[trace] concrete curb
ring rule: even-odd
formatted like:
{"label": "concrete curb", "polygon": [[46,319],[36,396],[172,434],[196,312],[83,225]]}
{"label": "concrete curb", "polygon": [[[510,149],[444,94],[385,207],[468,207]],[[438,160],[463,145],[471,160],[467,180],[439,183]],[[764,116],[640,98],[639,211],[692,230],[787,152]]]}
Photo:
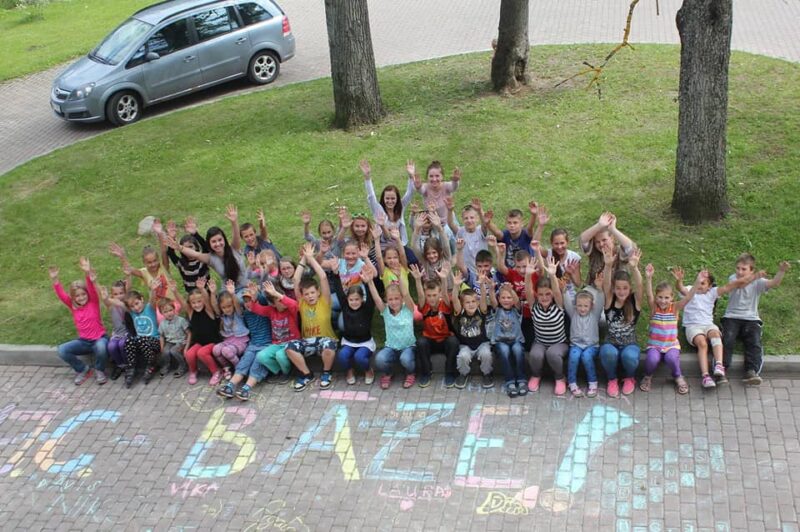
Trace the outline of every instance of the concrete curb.
{"label": "concrete curb", "polygon": [[[0,366],[23,366],[66,367],[65,363],[59,358],[55,347],[43,345],[22,345],[0,344]],[[800,355],[767,355],[765,359],[762,376],[773,378],[785,377],[790,378],[800,376]],[[699,377],[700,373],[695,351],[682,352],[681,361],[681,366],[683,374],[688,377]],[[729,371],[731,377],[741,377],[744,373],[743,367],[744,357],[737,354]],[[433,368],[435,373],[444,373],[444,356],[433,356]],[[311,369],[315,371],[321,370],[321,362],[315,358],[311,358]],[[668,377],[668,372],[662,364],[656,372],[657,377]],[[495,369],[495,374],[500,374],[499,362]],[[645,358],[642,353],[642,363]]]}

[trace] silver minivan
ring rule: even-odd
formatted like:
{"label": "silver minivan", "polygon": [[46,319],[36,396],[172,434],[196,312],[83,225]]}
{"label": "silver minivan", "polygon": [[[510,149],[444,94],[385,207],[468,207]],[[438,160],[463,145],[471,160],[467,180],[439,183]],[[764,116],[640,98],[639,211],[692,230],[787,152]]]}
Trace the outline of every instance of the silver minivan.
{"label": "silver minivan", "polygon": [[280,64],[294,56],[295,44],[288,18],[277,4],[270,0],[168,0],[140,10],[109,34],[93,51],[70,66],[54,80],[51,93],[51,106],[56,115],[68,121],[93,122],[107,120],[116,125],[133,123],[140,118],[144,107],[244,76],[257,84],[267,84],[275,80],[280,70]]}

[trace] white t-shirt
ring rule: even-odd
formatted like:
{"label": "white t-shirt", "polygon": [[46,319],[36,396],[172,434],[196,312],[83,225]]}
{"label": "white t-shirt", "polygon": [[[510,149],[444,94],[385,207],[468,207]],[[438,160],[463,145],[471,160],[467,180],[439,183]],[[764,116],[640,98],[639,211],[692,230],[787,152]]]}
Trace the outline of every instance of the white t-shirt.
{"label": "white t-shirt", "polygon": [[713,324],[713,318],[714,304],[718,298],[717,287],[712,287],[706,293],[700,294],[695,294],[692,299],[684,306],[683,326],[696,325],[709,325]]}

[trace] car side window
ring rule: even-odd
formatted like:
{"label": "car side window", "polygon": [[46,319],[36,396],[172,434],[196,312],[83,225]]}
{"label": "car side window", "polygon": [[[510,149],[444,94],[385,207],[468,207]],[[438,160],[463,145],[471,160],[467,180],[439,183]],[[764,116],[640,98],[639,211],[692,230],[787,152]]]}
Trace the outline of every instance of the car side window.
{"label": "car side window", "polygon": [[165,56],[191,45],[191,41],[187,19],[181,19],[164,27],[151,36],[147,43],[147,51],[156,53],[161,56]]}
{"label": "car side window", "polygon": [[251,25],[260,22],[271,19],[272,15],[263,7],[255,3],[249,2],[247,3],[239,4],[237,7],[240,15],[245,26]]}
{"label": "car side window", "polygon": [[198,35],[198,39],[202,42],[235,30],[239,28],[239,23],[236,17],[229,13],[229,8],[221,7],[194,15],[194,25]]}

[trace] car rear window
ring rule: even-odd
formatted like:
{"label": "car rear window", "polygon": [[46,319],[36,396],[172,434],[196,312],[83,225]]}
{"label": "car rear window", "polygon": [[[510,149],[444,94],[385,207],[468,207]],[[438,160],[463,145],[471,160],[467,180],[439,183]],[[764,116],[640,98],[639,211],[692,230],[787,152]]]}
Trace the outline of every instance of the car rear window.
{"label": "car rear window", "polygon": [[241,17],[245,25],[250,25],[267,20],[271,19],[272,15],[262,6],[255,3],[249,2],[247,3],[239,4],[237,7]]}
{"label": "car rear window", "polygon": [[237,19],[229,14],[228,8],[221,7],[194,15],[194,23],[197,33],[199,41],[205,41],[239,28],[239,23]]}

